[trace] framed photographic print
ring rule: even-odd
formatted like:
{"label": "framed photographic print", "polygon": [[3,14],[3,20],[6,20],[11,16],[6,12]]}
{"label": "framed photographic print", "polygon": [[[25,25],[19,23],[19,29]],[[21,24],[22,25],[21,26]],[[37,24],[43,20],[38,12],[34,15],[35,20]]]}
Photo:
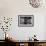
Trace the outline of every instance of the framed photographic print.
{"label": "framed photographic print", "polygon": [[21,27],[33,27],[34,25],[34,16],[32,15],[18,15],[18,26]]}

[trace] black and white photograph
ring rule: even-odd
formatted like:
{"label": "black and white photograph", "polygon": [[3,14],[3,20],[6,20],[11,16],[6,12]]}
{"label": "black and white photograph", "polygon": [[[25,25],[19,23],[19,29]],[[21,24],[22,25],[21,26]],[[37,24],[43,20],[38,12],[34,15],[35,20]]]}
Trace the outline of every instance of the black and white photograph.
{"label": "black and white photograph", "polygon": [[34,16],[32,15],[19,15],[18,18],[18,26],[23,27],[33,27],[34,25]]}
{"label": "black and white photograph", "polygon": [[0,46],[46,46],[46,0],[0,0]]}

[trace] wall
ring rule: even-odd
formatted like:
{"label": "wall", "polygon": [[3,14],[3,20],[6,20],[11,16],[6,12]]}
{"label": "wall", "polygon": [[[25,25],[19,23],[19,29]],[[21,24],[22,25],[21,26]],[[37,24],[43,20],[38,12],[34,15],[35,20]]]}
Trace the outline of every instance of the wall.
{"label": "wall", "polygon": [[[46,12],[45,14],[46,10],[45,5],[44,7],[36,8],[31,7],[28,0],[0,0],[0,17],[5,17],[3,16],[9,17],[13,17],[13,20],[12,25],[10,31],[7,32],[9,33],[15,38],[18,40],[26,40],[30,38],[28,37],[32,37],[35,33],[36,34],[38,39],[41,40],[46,40],[45,35],[46,34],[45,31],[46,30],[45,25],[45,18]],[[34,15],[34,27],[18,27],[18,15]],[[0,36],[0,40],[1,39],[4,37]],[[2,32],[1,30],[0,33],[1,31],[0,35],[3,35],[1,34]],[[3,34],[4,34],[4,33],[3,32]]]}

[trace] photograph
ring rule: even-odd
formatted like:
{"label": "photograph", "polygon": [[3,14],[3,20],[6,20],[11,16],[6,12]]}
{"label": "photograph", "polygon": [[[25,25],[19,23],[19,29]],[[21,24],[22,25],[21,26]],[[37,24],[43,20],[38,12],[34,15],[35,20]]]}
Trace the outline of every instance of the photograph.
{"label": "photograph", "polygon": [[33,27],[34,25],[34,16],[32,15],[18,15],[18,26],[21,27]]}

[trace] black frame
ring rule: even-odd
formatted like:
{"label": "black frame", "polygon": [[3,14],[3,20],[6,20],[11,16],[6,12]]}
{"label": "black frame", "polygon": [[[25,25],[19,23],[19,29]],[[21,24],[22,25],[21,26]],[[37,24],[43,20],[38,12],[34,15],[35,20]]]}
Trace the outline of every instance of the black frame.
{"label": "black frame", "polygon": [[34,16],[32,15],[18,15],[18,26],[21,27],[33,27],[34,25]]}

